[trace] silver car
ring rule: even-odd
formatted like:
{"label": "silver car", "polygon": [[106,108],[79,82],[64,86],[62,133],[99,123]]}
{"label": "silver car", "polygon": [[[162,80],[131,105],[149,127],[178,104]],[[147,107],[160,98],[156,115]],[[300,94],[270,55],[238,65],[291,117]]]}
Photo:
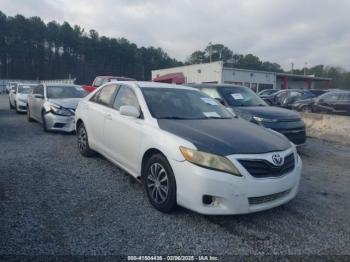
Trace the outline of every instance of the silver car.
{"label": "silver car", "polygon": [[75,130],[74,117],[76,108],[80,99],[88,93],[80,86],[64,84],[48,84],[46,85],[40,85],[36,86],[28,97],[28,104],[27,117],[30,122],[34,120],[42,123],[44,131],[58,131],[71,132]]}

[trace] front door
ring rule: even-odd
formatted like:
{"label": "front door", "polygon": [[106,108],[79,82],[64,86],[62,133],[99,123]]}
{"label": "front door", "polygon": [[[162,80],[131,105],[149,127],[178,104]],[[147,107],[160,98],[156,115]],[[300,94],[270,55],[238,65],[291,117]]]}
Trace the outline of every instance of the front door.
{"label": "front door", "polygon": [[144,121],[142,117],[136,118],[120,115],[119,108],[124,105],[129,105],[140,109],[137,98],[133,90],[126,86],[121,86],[118,91],[111,109],[109,108],[105,118],[104,133],[104,146],[111,157],[132,173],[136,174],[139,168],[138,165],[139,161],[138,160],[140,149],[140,145],[142,137]]}

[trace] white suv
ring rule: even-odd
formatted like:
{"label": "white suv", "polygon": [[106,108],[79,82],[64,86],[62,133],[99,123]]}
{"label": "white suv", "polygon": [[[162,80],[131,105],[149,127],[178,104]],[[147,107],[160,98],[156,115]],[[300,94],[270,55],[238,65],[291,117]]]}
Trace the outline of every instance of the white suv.
{"label": "white suv", "polygon": [[148,82],[120,82],[105,84],[80,101],[77,108],[75,117],[79,152],[85,156],[92,156],[95,150],[145,184],[145,190],[152,205],[160,211],[168,212],[174,209],[177,204],[203,214],[239,214],[260,211],[286,203],[297,194],[303,164],[294,147],[284,136],[236,117],[215,100],[193,88],[174,85]]}

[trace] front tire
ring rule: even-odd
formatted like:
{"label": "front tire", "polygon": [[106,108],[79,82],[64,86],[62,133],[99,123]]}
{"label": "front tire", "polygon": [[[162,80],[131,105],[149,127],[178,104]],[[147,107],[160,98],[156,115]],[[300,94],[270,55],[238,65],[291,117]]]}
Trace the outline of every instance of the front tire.
{"label": "front tire", "polygon": [[42,115],[42,124],[44,132],[49,132],[49,128],[48,130],[46,120],[45,118],[45,114],[43,110]]}
{"label": "front tire", "polygon": [[156,154],[151,157],[147,162],[143,174],[144,186],[149,200],[152,205],[158,210],[162,212],[167,213],[172,211],[176,208],[177,204],[176,197],[176,180],[170,165],[166,158],[161,154]]}
{"label": "front tire", "polygon": [[30,113],[29,107],[27,104],[27,121],[30,122],[34,122],[33,118],[31,118]]}
{"label": "front tire", "polygon": [[14,109],[14,106],[12,105],[10,99],[9,101],[9,105],[10,109]]}
{"label": "front tire", "polygon": [[77,133],[77,139],[79,152],[84,156],[87,157],[91,157],[91,156],[95,155],[95,151],[94,151],[89,147],[88,136],[86,129],[83,123],[82,123],[78,126]]}
{"label": "front tire", "polygon": [[18,115],[20,113],[18,109],[17,103],[15,101],[15,111]]}
{"label": "front tire", "polygon": [[309,106],[302,106],[300,109],[300,111],[308,113],[312,113],[312,108]]}

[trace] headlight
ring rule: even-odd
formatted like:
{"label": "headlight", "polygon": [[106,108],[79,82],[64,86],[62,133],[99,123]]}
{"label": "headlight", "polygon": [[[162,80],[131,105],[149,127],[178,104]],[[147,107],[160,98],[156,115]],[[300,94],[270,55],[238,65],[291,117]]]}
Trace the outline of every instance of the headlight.
{"label": "headlight", "polygon": [[258,123],[266,122],[270,123],[274,123],[278,121],[277,119],[271,119],[263,118],[255,116],[253,116],[252,119],[256,121]]}
{"label": "headlight", "polygon": [[221,156],[203,152],[183,147],[181,145],[180,150],[185,159],[190,162],[199,166],[211,169],[229,173],[236,176],[242,176],[238,170],[231,161],[226,158]]}
{"label": "headlight", "polygon": [[52,113],[59,115],[65,116],[69,116],[74,115],[72,114],[74,113],[69,110],[60,106],[52,105],[50,105],[50,109]]}

